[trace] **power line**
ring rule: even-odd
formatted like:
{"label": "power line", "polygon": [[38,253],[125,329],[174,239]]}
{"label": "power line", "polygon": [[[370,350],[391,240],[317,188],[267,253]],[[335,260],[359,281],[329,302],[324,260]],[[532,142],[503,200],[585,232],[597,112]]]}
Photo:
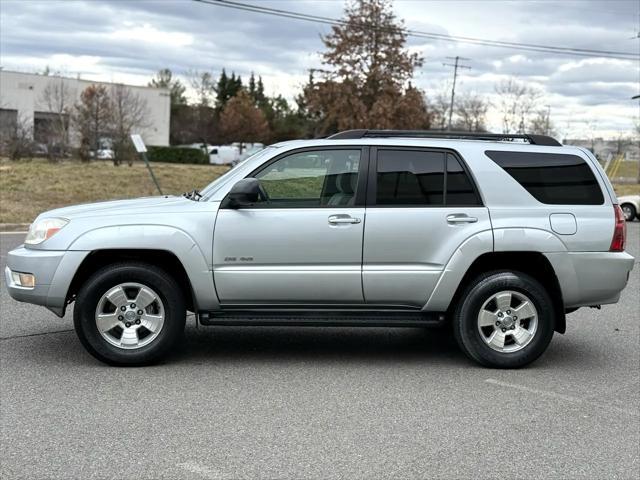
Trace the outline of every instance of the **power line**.
{"label": "power line", "polygon": [[640,59],[640,55],[632,52],[590,49],[570,47],[560,47],[548,45],[492,40],[470,37],[450,35],[409,29],[374,27],[370,24],[354,22],[349,22],[340,19],[297,12],[243,3],[231,0],[192,0],[201,3],[210,5],[292,19],[337,26],[357,26],[370,29],[375,28],[386,31],[395,32],[401,32],[408,36],[419,38],[425,38],[458,43],[463,43],[516,50],[586,57],[609,58],[627,60],[635,60]]}
{"label": "power line", "polygon": [[452,88],[450,106],[449,110],[448,127],[449,132],[452,126],[452,116],[454,105],[454,101],[456,81],[458,72],[458,69],[471,69],[470,66],[459,64],[460,60],[471,60],[464,57],[456,56],[454,57],[446,57],[455,61],[453,64],[449,63],[443,63],[444,66],[450,66],[454,67],[454,72]]}

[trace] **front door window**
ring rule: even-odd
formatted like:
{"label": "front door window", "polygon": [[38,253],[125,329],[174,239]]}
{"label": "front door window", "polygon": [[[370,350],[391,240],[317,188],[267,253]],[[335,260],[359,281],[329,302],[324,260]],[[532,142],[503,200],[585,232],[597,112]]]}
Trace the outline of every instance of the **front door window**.
{"label": "front door window", "polygon": [[350,207],[354,205],[358,179],[361,151],[355,149],[351,150],[324,150],[300,152],[283,158],[269,165],[254,176],[259,180],[266,195],[256,206],[274,208]]}

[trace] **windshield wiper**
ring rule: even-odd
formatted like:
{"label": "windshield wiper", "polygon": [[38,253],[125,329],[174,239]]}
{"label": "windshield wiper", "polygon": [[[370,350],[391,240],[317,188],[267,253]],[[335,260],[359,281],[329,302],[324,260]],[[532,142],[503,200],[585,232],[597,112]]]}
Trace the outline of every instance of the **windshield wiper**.
{"label": "windshield wiper", "polygon": [[196,189],[192,190],[193,191],[183,193],[182,195],[187,198],[191,200],[198,201],[202,196],[200,192]]}

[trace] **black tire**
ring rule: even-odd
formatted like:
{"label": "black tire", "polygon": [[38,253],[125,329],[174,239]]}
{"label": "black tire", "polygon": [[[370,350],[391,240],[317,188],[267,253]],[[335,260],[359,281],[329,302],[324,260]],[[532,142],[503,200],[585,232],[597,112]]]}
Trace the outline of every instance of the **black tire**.
{"label": "black tire", "polygon": [[[486,367],[499,368],[518,368],[529,364],[538,358],[547,348],[554,334],[555,316],[552,299],[547,291],[537,280],[526,274],[514,271],[493,271],[479,276],[469,283],[456,306],[452,320],[455,338],[460,348],[469,358]],[[533,303],[538,315],[538,326],[530,342],[519,351],[506,353],[493,350],[482,338],[478,328],[478,315],[485,301],[497,293],[506,290],[519,292],[527,296]]]}
{"label": "black tire", "polygon": [[636,210],[634,205],[629,203],[626,203],[621,205],[621,209],[623,210],[623,214],[626,221],[628,222],[633,221],[636,217],[638,213]]}
{"label": "black tire", "polygon": [[[114,264],[100,269],[88,279],[77,294],[74,312],[74,325],[78,338],[89,353],[99,360],[108,364],[118,366],[137,366],[151,364],[166,356],[183,335],[186,316],[186,308],[182,289],[168,273],[157,267],[148,264],[131,262]],[[152,289],[159,295],[164,307],[164,323],[156,338],[151,343],[133,350],[127,350],[114,346],[104,339],[98,330],[95,317],[96,309],[101,298],[108,290],[120,283],[136,282]]]}

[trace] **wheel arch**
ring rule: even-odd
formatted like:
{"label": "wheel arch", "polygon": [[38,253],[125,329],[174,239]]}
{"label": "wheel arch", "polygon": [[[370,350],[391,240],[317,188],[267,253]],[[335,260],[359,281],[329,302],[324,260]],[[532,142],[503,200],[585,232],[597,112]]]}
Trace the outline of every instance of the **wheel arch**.
{"label": "wheel arch", "polygon": [[479,275],[486,272],[496,270],[505,270],[518,271],[530,275],[542,284],[548,291],[554,303],[555,319],[555,332],[566,333],[566,318],[562,292],[557,276],[551,264],[545,255],[539,252],[531,251],[514,251],[512,252],[488,252],[477,257],[469,267],[457,287],[446,312],[451,313],[470,282]]}
{"label": "wheel arch", "polygon": [[159,249],[103,249],[91,251],[85,258],[75,273],[69,286],[66,298],[66,304],[71,303],[74,299],[82,285],[88,278],[98,270],[109,265],[126,262],[147,263],[162,269],[174,278],[181,287],[188,310],[194,311],[197,306],[196,298],[191,280],[185,268],[179,258],[171,251]]}

